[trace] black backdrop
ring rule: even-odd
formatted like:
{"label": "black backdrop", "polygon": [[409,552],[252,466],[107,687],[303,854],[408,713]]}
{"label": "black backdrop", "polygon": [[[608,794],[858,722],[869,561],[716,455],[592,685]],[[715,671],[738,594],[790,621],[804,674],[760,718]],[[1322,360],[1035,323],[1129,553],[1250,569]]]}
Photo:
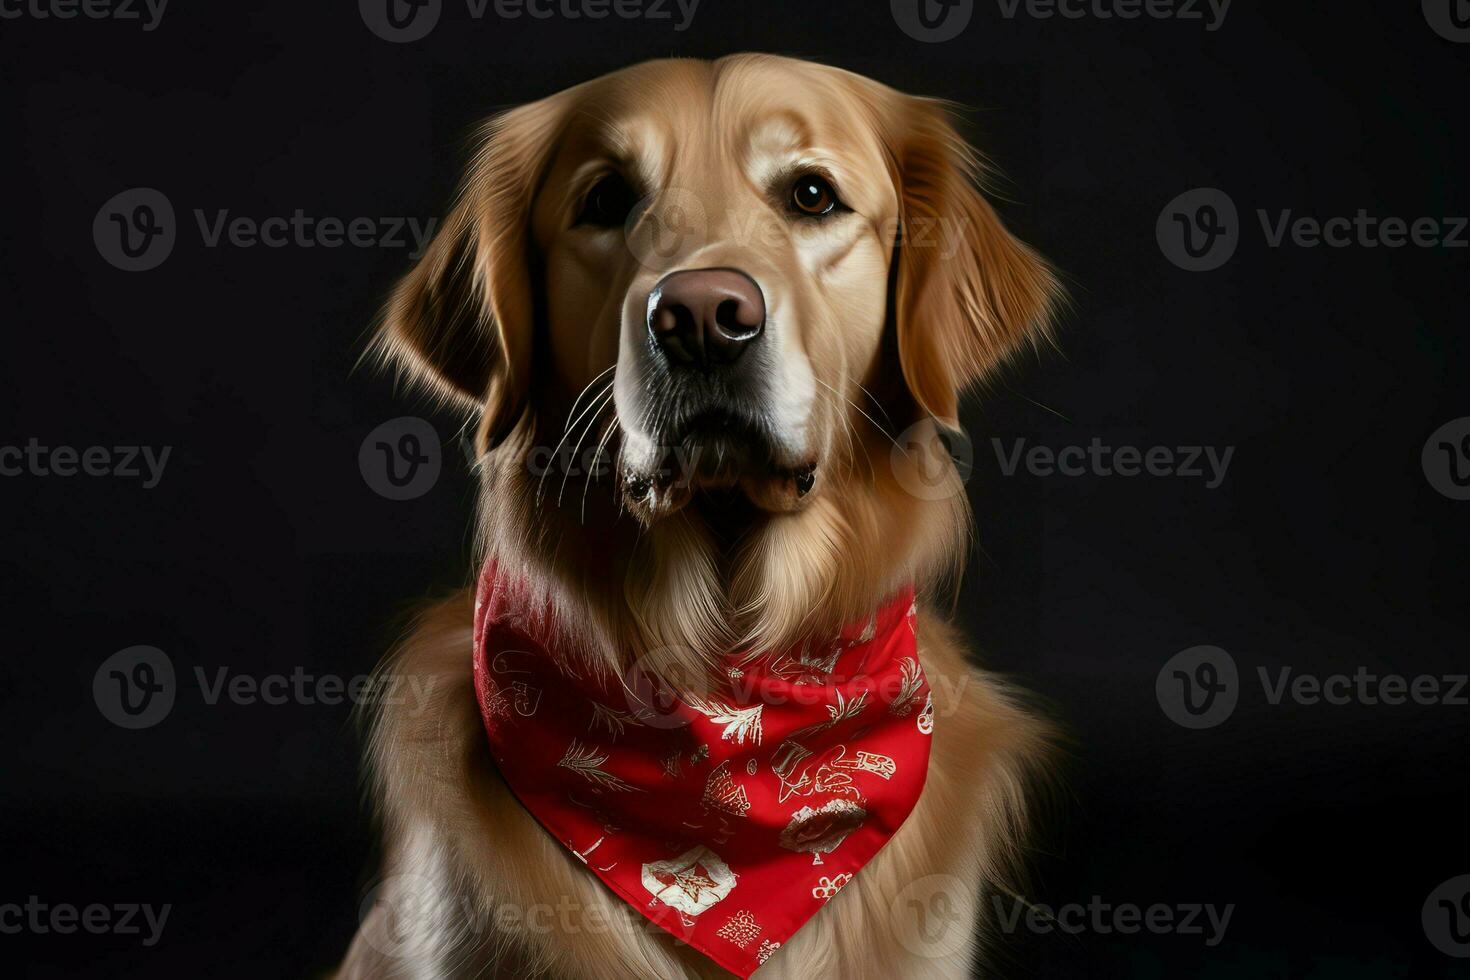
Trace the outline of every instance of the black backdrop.
{"label": "black backdrop", "polygon": [[[1467,506],[1432,487],[1420,451],[1437,427],[1466,415],[1465,246],[1272,246],[1255,213],[1449,219],[1465,213],[1467,46],[1437,34],[1419,4],[1237,3],[1215,31],[1198,19],[1039,18],[984,1],[956,39],[928,44],[901,31],[886,2],[809,3],[705,0],[682,32],[670,20],[471,17],[453,0],[433,33],[409,44],[376,37],[352,4],[173,2],[152,31],[136,20],[22,16],[0,20],[5,186],[3,445],[172,447],[161,479],[44,475],[33,465],[0,479],[5,625],[0,902],[172,905],[163,935],[0,934],[0,961],[32,976],[304,975],[331,964],[350,937],[369,870],[372,834],[359,805],[356,740],[346,704],[206,702],[194,671],[351,677],[369,669],[411,601],[466,581],[471,487],[451,419],[398,396],[386,380],[353,368],[366,324],[412,247],[208,247],[193,215],[426,218],[442,213],[475,119],[643,58],[765,50],[811,57],[974,106],[972,135],[1007,175],[1005,220],[1066,272],[1075,304],[1055,353],[1027,362],[967,407],[979,541],[957,608],[983,659],[1046,697],[1076,741],[1060,814],[1042,840],[1030,899],[1044,904],[1234,905],[1225,936],[1021,931],[1002,942],[995,969],[1003,977],[1451,977],[1470,973],[1430,942],[1420,912],[1435,886],[1470,869],[1464,819],[1465,706],[1270,703],[1256,670],[1448,676],[1465,671]],[[1235,448],[1225,479],[1006,471],[994,447],[1087,445]],[[426,495],[398,502],[374,493],[358,470],[358,446],[374,426],[405,413],[429,417],[445,440],[443,475]],[[108,722],[92,695],[104,659],[137,644],[164,650],[178,674],[176,704],[159,725],[130,731]],[[1203,644],[1227,650],[1240,671],[1235,713],[1214,728],[1186,729],[1162,711],[1154,682],[1172,655]],[[141,186],[161,191],[177,214],[177,242],[156,269],[127,272],[107,262],[93,238],[94,219],[114,195]],[[1236,253],[1214,271],[1185,271],[1161,251],[1155,223],[1172,198],[1198,187],[1220,188],[1238,209]]]}

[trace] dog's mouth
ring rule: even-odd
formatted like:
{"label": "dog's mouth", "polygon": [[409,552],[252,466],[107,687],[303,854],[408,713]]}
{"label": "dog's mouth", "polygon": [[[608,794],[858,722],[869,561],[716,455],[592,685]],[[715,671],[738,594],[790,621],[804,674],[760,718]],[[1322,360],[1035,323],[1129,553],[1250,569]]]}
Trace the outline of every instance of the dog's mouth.
{"label": "dog's mouth", "polygon": [[723,526],[755,512],[782,513],[798,509],[814,490],[819,472],[816,460],[786,461],[777,441],[759,420],[721,408],[699,413],[678,425],[664,440],[652,466],[624,466],[619,474],[622,496],[628,509],[647,524],[694,504],[712,525]]}

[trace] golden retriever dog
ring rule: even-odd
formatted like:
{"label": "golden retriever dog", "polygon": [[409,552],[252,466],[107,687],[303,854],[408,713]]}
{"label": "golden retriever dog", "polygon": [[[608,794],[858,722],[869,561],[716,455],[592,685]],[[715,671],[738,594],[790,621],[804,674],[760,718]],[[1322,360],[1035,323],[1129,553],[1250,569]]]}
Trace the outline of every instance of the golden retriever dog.
{"label": "golden retriever dog", "polygon": [[[388,299],[373,350],[474,423],[480,555],[531,584],[583,656],[621,669],[638,660],[686,685],[728,650],[780,650],[868,615],[905,585],[916,587],[918,652],[932,689],[934,721],[926,784],[908,819],[854,880],[759,968],[762,978],[969,977],[989,933],[986,896],[1011,880],[1025,838],[1028,798],[1049,757],[1052,731],[1000,682],[972,666],[959,636],[937,611],[962,565],[972,516],[940,429],[956,425],[961,392],[1043,337],[1061,292],[1047,264],[1006,230],[979,188],[985,167],[956,130],[947,106],[832,67],[767,55],[736,55],[713,61],[674,59],[639,64],[493,117],[482,128],[460,190],[434,241]],[[731,975],[647,922],[592,875],[518,803],[491,758],[472,680],[473,589],[424,609],[381,670],[413,678],[430,701],[378,707],[371,718],[366,752],[370,794],[382,826],[384,866],[338,975],[346,978],[509,977],[710,977]]]}

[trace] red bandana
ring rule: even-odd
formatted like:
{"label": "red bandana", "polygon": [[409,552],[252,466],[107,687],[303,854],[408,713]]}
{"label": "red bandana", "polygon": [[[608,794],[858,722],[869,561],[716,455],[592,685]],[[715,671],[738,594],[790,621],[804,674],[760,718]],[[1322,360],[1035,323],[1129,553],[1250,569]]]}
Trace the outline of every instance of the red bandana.
{"label": "red bandana", "polygon": [[724,688],[708,695],[678,697],[643,672],[597,679],[557,654],[557,645],[516,584],[497,579],[489,565],[480,579],[475,618],[474,682],[490,745],[502,776],[532,815],[613,891],[658,926],[741,977],[747,977],[828,901],[884,846],[911,812],[925,781],[934,716],[928,685],[917,659],[912,588],[905,588],[868,620],[852,625],[834,640],[764,657],[730,656]]}

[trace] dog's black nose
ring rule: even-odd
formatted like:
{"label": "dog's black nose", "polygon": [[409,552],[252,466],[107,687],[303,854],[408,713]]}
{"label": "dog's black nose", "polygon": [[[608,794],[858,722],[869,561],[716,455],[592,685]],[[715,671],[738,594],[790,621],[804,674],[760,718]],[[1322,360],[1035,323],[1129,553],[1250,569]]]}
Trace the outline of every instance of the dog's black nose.
{"label": "dog's black nose", "polygon": [[709,368],[733,363],[762,333],[766,316],[764,297],[757,283],[745,273],[735,269],[715,268],[674,272],[664,277],[651,291],[647,308],[647,322],[650,333],[671,363]]}

